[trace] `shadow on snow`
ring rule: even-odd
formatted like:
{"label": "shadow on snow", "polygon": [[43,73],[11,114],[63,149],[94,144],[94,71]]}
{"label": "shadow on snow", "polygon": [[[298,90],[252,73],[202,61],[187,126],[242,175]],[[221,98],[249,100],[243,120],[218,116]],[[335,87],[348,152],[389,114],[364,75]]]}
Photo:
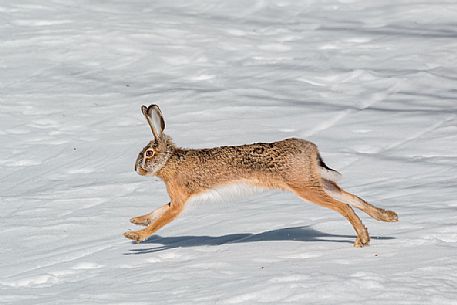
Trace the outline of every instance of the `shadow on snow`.
{"label": "shadow on snow", "polygon": [[[141,243],[141,245],[148,244],[161,244],[161,246],[137,249],[133,249],[124,255],[142,254],[162,251],[175,248],[183,248],[201,246],[216,246],[226,244],[246,243],[250,242],[281,241],[292,241],[305,242],[320,241],[346,243],[352,244],[355,239],[355,235],[344,235],[323,233],[308,226],[296,227],[278,229],[255,234],[251,233],[230,234],[219,236],[189,236],[167,237],[162,237],[159,235],[155,235],[149,239]],[[371,237],[372,239],[383,240],[395,239],[392,237]]]}

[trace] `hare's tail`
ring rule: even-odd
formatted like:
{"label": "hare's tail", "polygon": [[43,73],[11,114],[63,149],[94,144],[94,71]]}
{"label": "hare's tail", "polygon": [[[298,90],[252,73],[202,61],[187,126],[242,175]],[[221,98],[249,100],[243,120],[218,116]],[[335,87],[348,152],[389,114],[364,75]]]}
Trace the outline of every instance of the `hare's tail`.
{"label": "hare's tail", "polygon": [[327,166],[320,155],[319,153],[317,156],[318,157],[318,161],[320,172],[321,177],[324,179],[329,180],[335,182],[339,181],[342,177],[341,173]]}

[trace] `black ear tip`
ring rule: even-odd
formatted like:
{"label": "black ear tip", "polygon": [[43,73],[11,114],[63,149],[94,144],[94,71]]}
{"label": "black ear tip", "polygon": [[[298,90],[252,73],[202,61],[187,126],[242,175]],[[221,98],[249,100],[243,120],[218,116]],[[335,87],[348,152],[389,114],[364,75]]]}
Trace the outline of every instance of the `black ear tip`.
{"label": "black ear tip", "polygon": [[157,112],[161,114],[161,111],[158,105],[154,104],[152,104],[147,107],[147,113],[148,115],[152,115],[153,112]]}
{"label": "black ear tip", "polygon": [[149,105],[148,110],[157,109],[161,110],[160,109],[158,106],[159,105],[154,104],[150,104],[152,105]]}
{"label": "black ear tip", "polygon": [[148,108],[146,106],[142,105],[141,108],[143,114],[146,115],[147,114],[147,110]]}

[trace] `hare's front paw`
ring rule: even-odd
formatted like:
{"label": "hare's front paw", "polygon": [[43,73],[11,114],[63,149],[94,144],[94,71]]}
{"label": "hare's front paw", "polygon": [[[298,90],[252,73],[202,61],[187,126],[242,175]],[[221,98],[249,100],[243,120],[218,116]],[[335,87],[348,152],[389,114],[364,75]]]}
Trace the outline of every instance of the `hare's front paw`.
{"label": "hare's front paw", "polygon": [[148,226],[150,223],[151,225],[151,216],[150,214],[146,214],[146,215],[134,217],[130,219],[130,222],[137,225]]}
{"label": "hare's front paw", "polygon": [[137,243],[144,241],[148,236],[146,232],[139,230],[141,231],[130,231],[126,232],[122,235],[125,235],[123,236],[134,241],[139,242]]}

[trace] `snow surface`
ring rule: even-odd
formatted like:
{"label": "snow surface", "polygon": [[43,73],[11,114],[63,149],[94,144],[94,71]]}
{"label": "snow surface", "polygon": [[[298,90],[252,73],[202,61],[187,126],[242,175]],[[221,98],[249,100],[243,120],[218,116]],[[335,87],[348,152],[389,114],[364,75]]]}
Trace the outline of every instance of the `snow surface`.
{"label": "snow surface", "polygon": [[[393,304],[457,304],[457,2],[425,0],[365,1],[350,0],[306,1],[146,1],[0,0],[0,181],[0,304]],[[168,201],[164,184],[135,174],[134,159],[152,135],[140,112],[140,104],[159,103],[166,117],[167,131],[181,146],[198,147],[277,140],[292,136],[310,139],[319,145],[326,163],[344,173],[343,186],[378,206],[399,212],[400,223],[381,223],[360,214],[372,237],[371,247],[353,249],[354,233],[348,221],[334,212],[306,203],[288,193],[266,192],[221,203],[190,204],[184,214],[144,244],[133,244],[120,234],[136,227],[128,222],[129,218],[156,209]]]}

